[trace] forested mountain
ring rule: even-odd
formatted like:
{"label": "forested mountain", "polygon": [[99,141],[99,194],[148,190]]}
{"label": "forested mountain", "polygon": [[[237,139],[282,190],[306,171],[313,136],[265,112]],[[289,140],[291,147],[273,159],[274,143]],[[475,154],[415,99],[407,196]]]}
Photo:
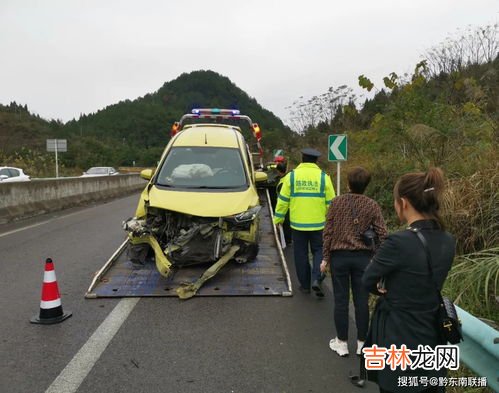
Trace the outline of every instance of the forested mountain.
{"label": "forested mountain", "polygon": [[50,137],[53,131],[60,128],[60,124],[56,122],[49,122],[37,116],[30,113],[26,105],[20,105],[12,101],[9,105],[0,105],[0,154],[7,154],[12,153],[21,149],[41,149],[45,144],[45,139]]}
{"label": "forested mountain", "polygon": [[55,171],[54,159],[53,154],[46,153],[46,139],[53,138],[60,131],[62,124],[56,121],[47,121],[36,115],[31,114],[26,105],[20,105],[12,101],[9,105],[0,105],[0,165],[9,165],[18,166],[26,170],[29,175],[34,176],[45,176],[52,175]]}
{"label": "forested mountain", "polygon": [[[159,157],[170,136],[171,125],[185,113],[190,112],[192,108],[226,108],[239,109],[261,125],[265,140],[280,139],[292,133],[281,120],[260,105],[255,99],[250,97],[227,78],[212,71],[196,71],[189,73],[184,73],[174,80],[166,83],[157,91],[132,101],[126,100],[107,107],[93,114],[84,115],[80,119],[68,122],[62,129],[63,134],[79,147],[66,157],[66,165],[81,167],[98,164],[121,165],[153,165]],[[86,153],[81,155],[80,150]]]}
{"label": "forested mountain", "polygon": [[[293,139],[293,133],[282,121],[224,76],[212,71],[196,71],[189,73],[184,73],[174,80],[167,82],[157,91],[131,101],[127,100],[109,106],[94,113],[84,115],[65,124],[54,121],[49,122],[30,114],[27,107],[13,103],[9,106],[0,106],[0,161],[19,161],[23,156],[30,155],[30,161],[51,160],[51,155],[45,154],[45,138],[63,138],[68,140],[68,152],[60,155],[61,162],[67,173],[73,168],[78,171],[87,167],[100,165],[123,166],[149,166],[155,164],[169,139],[171,125],[185,113],[196,107],[241,109],[241,113],[248,115],[261,126],[267,151],[277,147],[280,141]],[[44,165],[35,165],[31,171],[34,175],[43,173]]]}

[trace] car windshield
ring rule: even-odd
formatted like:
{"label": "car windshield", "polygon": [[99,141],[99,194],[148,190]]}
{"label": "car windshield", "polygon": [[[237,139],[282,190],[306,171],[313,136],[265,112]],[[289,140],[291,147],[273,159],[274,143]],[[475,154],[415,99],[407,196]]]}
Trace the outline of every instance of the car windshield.
{"label": "car windshield", "polygon": [[225,189],[247,187],[247,182],[245,173],[239,150],[237,148],[203,147],[173,147],[170,151],[159,173],[156,183],[161,186],[171,187],[201,189],[203,188],[212,189]]}
{"label": "car windshield", "polygon": [[85,173],[90,174],[107,174],[108,172],[108,168],[94,167],[92,168],[91,168]]}

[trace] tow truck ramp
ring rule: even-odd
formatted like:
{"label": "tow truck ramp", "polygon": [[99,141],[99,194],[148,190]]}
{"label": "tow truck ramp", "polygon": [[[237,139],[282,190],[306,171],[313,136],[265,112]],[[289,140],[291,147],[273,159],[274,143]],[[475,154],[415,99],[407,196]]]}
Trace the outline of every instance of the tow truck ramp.
{"label": "tow truck ramp", "polygon": [[[259,189],[259,197],[262,208],[260,212],[259,243],[259,253],[254,261],[241,264],[231,261],[201,287],[195,296],[292,296],[292,288],[289,273],[284,255],[272,219],[268,189]],[[85,296],[87,298],[118,297],[177,297],[176,289],[186,284],[195,282],[210,265],[197,265],[174,269],[171,275],[167,278],[160,275],[152,258],[148,259],[144,265],[138,266],[130,261],[127,255],[128,238],[96,274]]]}

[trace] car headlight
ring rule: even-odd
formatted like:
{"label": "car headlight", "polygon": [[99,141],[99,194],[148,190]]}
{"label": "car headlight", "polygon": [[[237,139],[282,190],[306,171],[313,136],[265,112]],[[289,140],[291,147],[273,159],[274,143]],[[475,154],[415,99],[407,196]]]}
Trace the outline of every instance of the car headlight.
{"label": "car headlight", "polygon": [[231,218],[237,223],[243,223],[252,221],[256,218],[262,207],[260,205],[256,205],[258,206],[253,207],[246,211],[238,214],[234,216],[230,217]]}

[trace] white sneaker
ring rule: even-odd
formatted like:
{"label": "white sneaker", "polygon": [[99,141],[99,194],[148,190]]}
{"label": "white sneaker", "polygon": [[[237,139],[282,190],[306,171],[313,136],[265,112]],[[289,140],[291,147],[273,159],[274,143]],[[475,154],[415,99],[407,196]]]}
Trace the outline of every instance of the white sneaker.
{"label": "white sneaker", "polygon": [[356,354],[360,356],[362,353],[362,348],[364,344],[364,341],[357,340],[357,349]]}
{"label": "white sneaker", "polygon": [[339,355],[339,356],[344,357],[349,355],[348,346],[348,345],[347,341],[345,341],[339,340],[336,336],[336,338],[330,340],[329,345],[329,347]]}

